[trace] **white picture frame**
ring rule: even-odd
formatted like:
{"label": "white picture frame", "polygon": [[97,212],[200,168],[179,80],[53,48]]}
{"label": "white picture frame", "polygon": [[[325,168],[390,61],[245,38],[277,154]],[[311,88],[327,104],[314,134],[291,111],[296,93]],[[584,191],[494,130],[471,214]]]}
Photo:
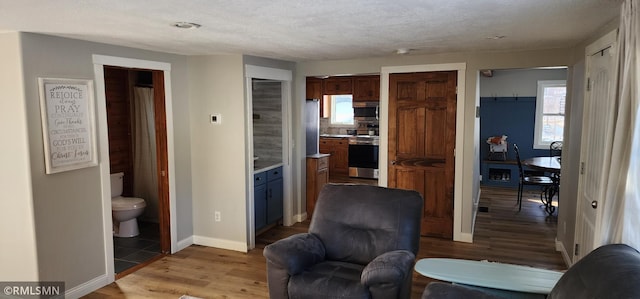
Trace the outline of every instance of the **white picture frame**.
{"label": "white picture frame", "polygon": [[45,169],[47,174],[51,174],[94,166],[98,166],[96,136],[94,88],[92,80],[78,79],[46,78],[38,78],[45,161]]}

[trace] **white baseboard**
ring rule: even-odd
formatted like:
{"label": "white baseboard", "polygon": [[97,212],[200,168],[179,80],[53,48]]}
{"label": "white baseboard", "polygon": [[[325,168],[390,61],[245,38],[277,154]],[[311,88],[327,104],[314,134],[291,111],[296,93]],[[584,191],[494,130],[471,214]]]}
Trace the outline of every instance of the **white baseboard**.
{"label": "white baseboard", "polygon": [[221,239],[193,235],[193,244],[201,245],[205,246],[218,248],[231,250],[243,252],[248,252],[248,246],[246,243]]}
{"label": "white baseboard", "polygon": [[471,233],[462,233],[462,232],[458,234],[457,238],[454,239],[454,241],[470,243],[473,243],[473,234]]}
{"label": "white baseboard", "polygon": [[556,239],[555,242],[556,251],[558,251],[560,252],[562,256],[566,266],[569,267],[572,265],[572,260],[569,254],[564,246],[564,244]]}
{"label": "white baseboard", "polygon": [[478,190],[478,194],[473,203],[472,214],[472,222],[471,231],[470,233],[462,232],[463,231],[454,232],[454,236],[453,240],[458,242],[473,243],[473,237],[475,229],[476,219],[480,198],[481,190]]}
{"label": "white baseboard", "polygon": [[193,244],[194,244],[193,236],[190,236],[184,239],[179,241],[178,240],[176,247],[177,247],[175,252],[174,253],[182,250],[188,247]]}
{"label": "white baseboard", "polygon": [[102,275],[97,277],[84,283],[66,291],[65,294],[65,298],[73,299],[82,297],[105,286],[109,283],[107,274]]}

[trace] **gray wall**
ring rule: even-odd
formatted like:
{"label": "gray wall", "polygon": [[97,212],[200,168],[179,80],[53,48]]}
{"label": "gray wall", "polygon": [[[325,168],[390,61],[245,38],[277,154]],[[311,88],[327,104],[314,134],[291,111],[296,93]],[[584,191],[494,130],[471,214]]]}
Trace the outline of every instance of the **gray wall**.
{"label": "gray wall", "polygon": [[561,68],[559,69],[513,69],[493,70],[493,77],[480,76],[480,97],[537,97],[537,80],[567,80],[567,68]]}
{"label": "gray wall", "polygon": [[[176,173],[177,215],[172,215],[177,220],[178,240],[190,237],[192,233],[191,211],[190,146],[189,118],[186,83],[186,58],[179,56],[36,34],[22,33],[22,57],[24,72],[26,113],[28,122],[29,155],[33,196],[34,217],[38,256],[38,268],[40,280],[62,280],[66,282],[66,288],[70,289],[105,274],[105,252],[102,203],[99,166],[53,174],[45,175],[43,143],[37,77],[94,79],[92,54],[98,54],[171,63],[172,68],[173,116],[174,120]],[[99,163],[108,165],[107,157],[99,157]],[[107,147],[106,143],[98,147]]]}

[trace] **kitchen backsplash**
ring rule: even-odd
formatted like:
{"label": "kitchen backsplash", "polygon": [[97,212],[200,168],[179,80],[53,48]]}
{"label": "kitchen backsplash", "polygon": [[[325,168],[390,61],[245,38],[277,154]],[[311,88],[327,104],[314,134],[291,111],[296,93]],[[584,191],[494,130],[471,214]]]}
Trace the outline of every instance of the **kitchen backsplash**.
{"label": "kitchen backsplash", "polygon": [[353,135],[355,134],[350,134],[352,130],[357,130],[357,135],[368,135],[369,130],[373,130],[375,134],[373,135],[379,135],[378,125],[378,121],[357,121],[356,119],[356,124],[351,126],[331,126],[329,118],[320,118],[320,134],[343,135]]}
{"label": "kitchen backsplash", "polygon": [[254,144],[254,154],[258,159],[255,163],[256,168],[260,165],[272,165],[282,163],[282,117],[281,94],[281,87],[280,82],[260,81],[254,81],[253,86],[253,124],[254,134],[253,138]]}

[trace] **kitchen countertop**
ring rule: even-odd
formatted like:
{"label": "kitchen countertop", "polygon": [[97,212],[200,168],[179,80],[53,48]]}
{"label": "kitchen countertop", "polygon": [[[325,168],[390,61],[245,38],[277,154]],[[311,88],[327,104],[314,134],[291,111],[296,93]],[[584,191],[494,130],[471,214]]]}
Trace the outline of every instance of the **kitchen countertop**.
{"label": "kitchen countertop", "polygon": [[339,134],[321,134],[320,137],[335,138],[347,138],[355,136],[356,135]]}
{"label": "kitchen countertop", "polygon": [[374,138],[379,138],[379,135],[355,135],[337,134],[321,134],[320,137],[329,138],[346,138],[355,137]]}
{"label": "kitchen countertop", "polygon": [[315,153],[317,154],[307,155],[307,158],[312,158],[316,159],[324,157],[330,156],[330,154],[320,153]]}
{"label": "kitchen countertop", "polygon": [[274,164],[270,163],[261,163],[259,162],[261,161],[257,160],[255,161],[254,162],[254,174],[266,171],[279,167],[283,166],[283,163],[278,163]]}

